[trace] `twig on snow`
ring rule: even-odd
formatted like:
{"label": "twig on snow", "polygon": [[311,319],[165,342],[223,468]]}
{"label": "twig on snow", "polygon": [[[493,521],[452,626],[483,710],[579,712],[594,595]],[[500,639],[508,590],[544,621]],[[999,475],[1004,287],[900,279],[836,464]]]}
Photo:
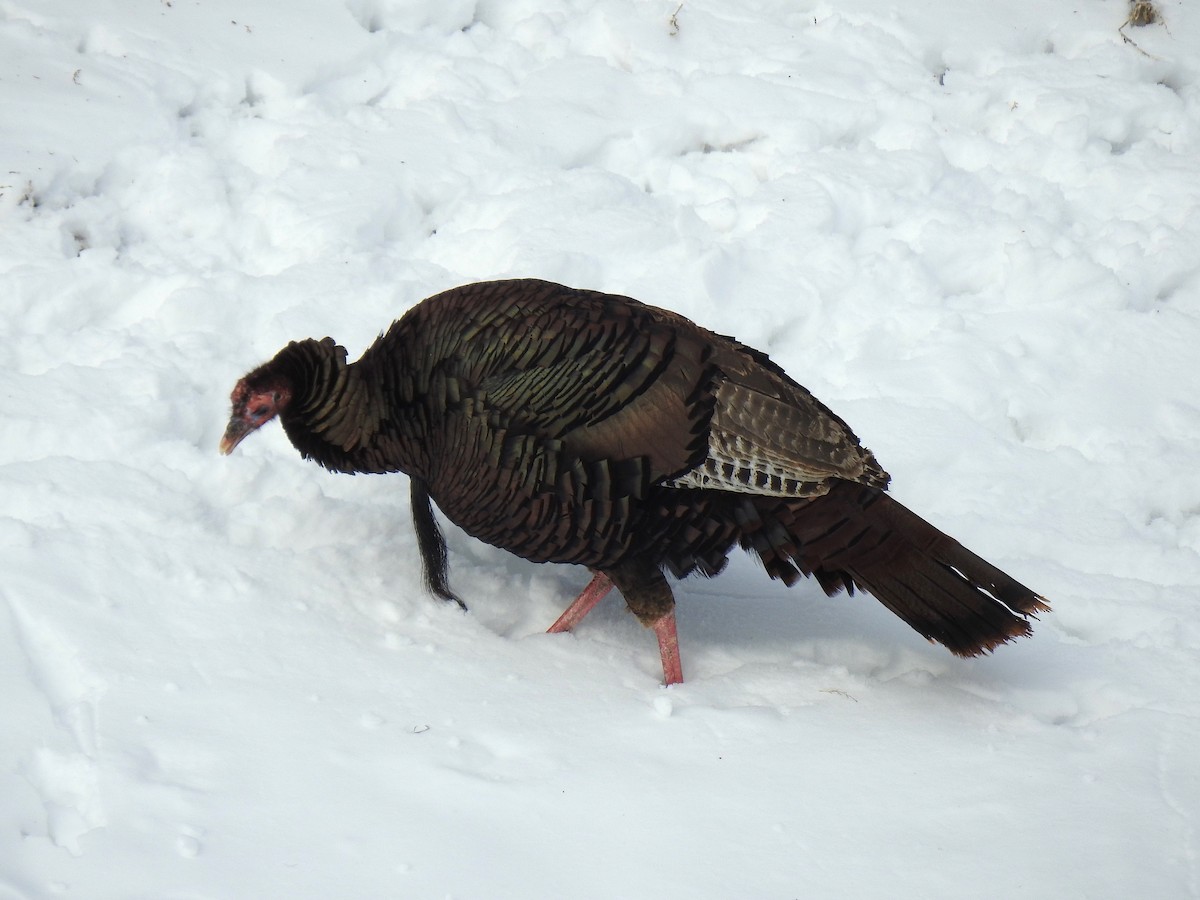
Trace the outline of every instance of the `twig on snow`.
{"label": "twig on snow", "polygon": [[678,6],[671,15],[669,19],[670,35],[676,37],[679,33],[679,28],[678,15],[685,4],[681,1]]}
{"label": "twig on snow", "polygon": [[1157,60],[1159,58],[1144,50],[1124,31],[1127,26],[1140,27],[1161,22],[1161,15],[1150,0],[1131,0],[1130,12],[1126,20],[1118,29],[1123,41],[1148,58]]}

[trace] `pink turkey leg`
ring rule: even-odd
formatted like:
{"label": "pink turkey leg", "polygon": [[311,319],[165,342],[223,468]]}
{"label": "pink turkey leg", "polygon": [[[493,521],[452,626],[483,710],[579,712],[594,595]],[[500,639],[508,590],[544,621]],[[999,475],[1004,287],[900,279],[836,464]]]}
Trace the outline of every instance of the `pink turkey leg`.
{"label": "pink turkey leg", "polygon": [[[611,580],[602,573],[596,573],[591,581],[549,629],[547,633],[556,633],[568,631],[578,624],[607,594],[613,587]],[[675,615],[673,610],[653,623],[652,627],[656,635],[663,669],[665,685],[682,683],[683,679]]]}
{"label": "pink turkey leg", "polygon": [[682,683],[683,679],[675,614],[673,610],[654,622],[653,628],[657,637],[664,675],[664,684],[668,686],[674,684]]}
{"label": "pink turkey leg", "polygon": [[595,573],[593,578],[580,594],[568,607],[554,624],[549,628],[547,633],[556,633],[568,631],[580,622],[600,601],[613,587],[611,580],[605,575],[601,573]]}

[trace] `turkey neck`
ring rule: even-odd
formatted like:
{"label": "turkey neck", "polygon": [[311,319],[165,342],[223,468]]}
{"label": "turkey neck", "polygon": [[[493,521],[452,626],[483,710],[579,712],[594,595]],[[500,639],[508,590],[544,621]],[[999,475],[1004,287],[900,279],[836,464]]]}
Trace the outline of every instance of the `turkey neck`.
{"label": "turkey neck", "polygon": [[[290,440],[302,455],[333,471],[352,473],[410,472],[423,468],[416,457],[420,445],[415,436],[403,435],[394,423],[387,423],[382,389],[370,368],[359,363],[347,363],[347,350],[328,337],[320,341],[312,339],[291,343],[273,361],[293,385],[293,397],[280,418]],[[380,445],[382,441],[387,443],[386,453]]]}

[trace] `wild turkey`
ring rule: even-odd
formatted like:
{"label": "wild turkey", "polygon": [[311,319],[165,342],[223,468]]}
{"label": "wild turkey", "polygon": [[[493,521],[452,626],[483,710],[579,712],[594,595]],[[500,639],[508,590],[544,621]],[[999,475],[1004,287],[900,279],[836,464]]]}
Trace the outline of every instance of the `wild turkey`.
{"label": "wild turkey", "polygon": [[429,502],[470,535],[532,561],[581,564],[594,572],[594,579],[550,630],[570,629],[615,585],[638,620],[657,632],[666,684],[682,681],[672,594],[663,570],[677,577],[720,573],[735,543],[760,557],[769,575],[791,585],[802,575],[814,575],[827,594],[867,590],[920,634],[962,656],[978,655],[1031,630],[1026,618],[1049,608],[1045,600],[884,494],[890,478],[844,422],[761,353],[675,314],[631,299],[531,279],[469,284],[424,300],[396,322],[353,364],[333,339],[295,341],[238,382],[232,394],[232,415],[219,448],[227,455],[245,436],[276,416],[299,453],[333,471],[356,473],[404,472],[409,476],[414,519],[428,588],[442,599],[458,601],[448,587],[446,547]]}

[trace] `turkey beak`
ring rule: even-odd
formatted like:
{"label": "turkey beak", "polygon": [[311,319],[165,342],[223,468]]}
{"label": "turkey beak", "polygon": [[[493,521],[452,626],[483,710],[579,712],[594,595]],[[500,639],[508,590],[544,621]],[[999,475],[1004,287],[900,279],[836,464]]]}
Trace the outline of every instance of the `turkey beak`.
{"label": "turkey beak", "polygon": [[249,434],[255,428],[243,419],[235,416],[230,419],[219,446],[220,454],[229,455],[248,433]]}

